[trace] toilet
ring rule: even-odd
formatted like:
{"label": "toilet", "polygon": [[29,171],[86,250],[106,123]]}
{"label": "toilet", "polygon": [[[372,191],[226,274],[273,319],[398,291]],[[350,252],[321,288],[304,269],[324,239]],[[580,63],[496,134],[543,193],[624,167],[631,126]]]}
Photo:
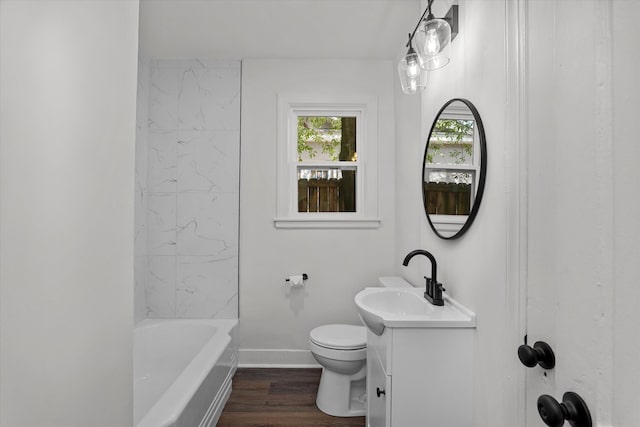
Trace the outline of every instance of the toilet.
{"label": "toilet", "polygon": [[[310,332],[309,342],[312,355],[323,368],[316,400],[316,405],[321,411],[330,415],[341,417],[361,416],[366,415],[367,404],[366,387],[366,343],[367,331],[365,326],[342,324],[330,324],[317,327]],[[412,287],[400,277],[378,277],[379,286],[389,288]]]}
{"label": "toilet", "polygon": [[330,324],[317,327],[310,332],[309,341],[311,354],[323,368],[316,400],[317,407],[323,412],[333,416],[341,417],[362,416],[366,414],[366,326],[339,324]]}

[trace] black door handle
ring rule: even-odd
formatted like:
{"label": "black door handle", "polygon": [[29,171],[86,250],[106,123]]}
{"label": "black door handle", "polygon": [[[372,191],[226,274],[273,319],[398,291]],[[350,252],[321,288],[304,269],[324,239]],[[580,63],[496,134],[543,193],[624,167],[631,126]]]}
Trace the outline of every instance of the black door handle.
{"label": "black door handle", "polygon": [[386,397],[386,391],[384,390],[379,389],[381,388],[376,388],[376,393],[378,398],[379,397],[382,395],[385,395]]}
{"label": "black door handle", "polygon": [[555,365],[555,356],[553,351],[549,345],[543,341],[539,341],[534,344],[533,348],[525,344],[518,346],[518,356],[523,365],[530,367],[534,367],[538,364],[545,369],[553,369]]}
{"label": "black door handle", "polygon": [[537,405],[539,414],[545,424],[551,427],[562,427],[566,419],[572,427],[592,427],[592,421],[590,413],[586,404],[582,398],[577,394],[573,392],[568,392],[563,395],[563,403],[558,403],[556,399],[548,395],[543,395],[538,398]]}

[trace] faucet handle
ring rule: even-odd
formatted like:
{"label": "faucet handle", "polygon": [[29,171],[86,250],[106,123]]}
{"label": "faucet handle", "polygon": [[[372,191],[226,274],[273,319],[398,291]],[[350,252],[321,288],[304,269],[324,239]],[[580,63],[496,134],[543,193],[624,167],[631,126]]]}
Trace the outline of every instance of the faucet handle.
{"label": "faucet handle", "polygon": [[434,283],[433,279],[426,276],[424,276],[424,278],[426,281],[426,293],[431,296],[433,296],[434,292]]}
{"label": "faucet handle", "polygon": [[426,290],[424,294],[425,299],[426,299],[432,304],[438,306],[444,306],[444,301],[442,297],[442,292],[444,289],[442,286],[442,284],[430,278],[425,277],[426,281]]}
{"label": "faucet handle", "polygon": [[433,295],[435,299],[442,299],[442,293],[445,289],[443,287],[442,283],[437,282],[435,283],[434,284],[434,290]]}
{"label": "faucet handle", "polygon": [[424,280],[425,278],[426,280],[427,285],[433,284],[434,286],[434,290],[436,287],[441,291],[446,291],[446,290],[441,282],[433,282],[433,279],[426,276],[424,276]]}

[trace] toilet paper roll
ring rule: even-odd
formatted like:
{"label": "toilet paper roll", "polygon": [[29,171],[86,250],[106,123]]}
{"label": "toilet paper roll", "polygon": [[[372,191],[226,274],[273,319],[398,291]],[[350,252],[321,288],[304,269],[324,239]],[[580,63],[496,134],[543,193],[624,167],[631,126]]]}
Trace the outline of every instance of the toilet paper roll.
{"label": "toilet paper roll", "polygon": [[302,275],[293,275],[289,276],[289,283],[292,287],[296,287],[303,286],[304,283]]}

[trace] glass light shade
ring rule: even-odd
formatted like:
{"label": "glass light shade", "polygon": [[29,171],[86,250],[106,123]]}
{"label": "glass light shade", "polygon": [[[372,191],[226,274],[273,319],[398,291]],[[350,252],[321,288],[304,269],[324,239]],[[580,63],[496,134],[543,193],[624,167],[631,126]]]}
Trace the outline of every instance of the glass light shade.
{"label": "glass light shade", "polygon": [[448,64],[450,60],[451,32],[451,28],[448,22],[444,19],[434,18],[431,15],[428,20],[423,20],[418,29],[415,35],[416,46],[418,53],[423,58],[423,67],[427,70],[433,70],[441,68]]}
{"label": "glass light shade", "polygon": [[414,94],[425,89],[426,87],[426,73],[423,68],[422,59],[413,49],[409,49],[409,51],[405,57],[398,63],[398,72],[402,90],[406,94]]}

